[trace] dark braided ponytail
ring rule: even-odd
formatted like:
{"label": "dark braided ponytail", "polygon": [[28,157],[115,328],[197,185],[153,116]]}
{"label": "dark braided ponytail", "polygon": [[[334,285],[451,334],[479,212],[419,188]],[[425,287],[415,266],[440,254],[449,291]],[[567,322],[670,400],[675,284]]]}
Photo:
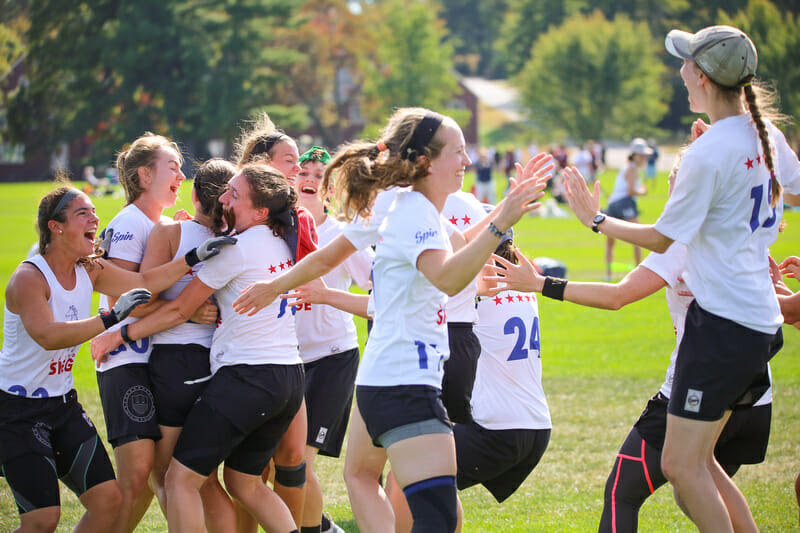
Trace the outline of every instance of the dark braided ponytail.
{"label": "dark braided ponytail", "polygon": [[744,84],[744,91],[745,99],[753,120],[756,126],[763,151],[764,162],[769,170],[771,178],[771,197],[770,206],[775,207],[780,200],[780,196],[782,192],[782,187],[776,175],[769,137],[766,126],[762,117],[761,110],[757,102],[758,99],[752,83],[749,81]]}

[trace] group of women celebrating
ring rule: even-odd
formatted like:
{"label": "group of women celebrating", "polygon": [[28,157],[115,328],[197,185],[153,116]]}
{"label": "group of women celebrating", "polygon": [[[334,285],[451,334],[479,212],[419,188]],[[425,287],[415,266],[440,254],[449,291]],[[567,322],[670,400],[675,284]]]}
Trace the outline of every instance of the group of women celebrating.
{"label": "group of women celebrating", "polygon": [[[640,503],[668,479],[680,506],[702,531],[756,531],[747,502],[729,477],[742,464],[762,461],[770,424],[769,359],[780,349],[782,316],[769,271],[768,248],[777,235],[784,199],[800,193],[800,165],[768,115],[753,80],[757,59],[754,44],[738,29],[717,25],[693,34],[673,30],[667,37],[667,50],[685,61],[681,70],[692,110],[710,117],[693,125],[693,138],[672,178],[672,195],[655,226],[626,222],[600,212],[598,183],[592,193],[576,169],[565,170],[569,204],[586,227],[655,252],[619,284],[577,283],[541,275],[513,246],[512,225],[538,206],[552,165],[544,153],[519,166],[506,198],[487,209],[461,190],[468,159],[463,133],[452,118],[421,108],[401,108],[391,116],[378,142],[358,141],[342,146],[333,157],[317,146],[300,156],[295,143],[265,118],[239,139],[236,164],[212,159],[198,167],[192,191],[193,212],[169,221],[161,213],[175,204],[183,178],[180,149],[163,137],[147,134],[119,154],[117,167],[128,203],[108,225],[100,248],[95,245],[99,222],[88,196],[66,185],[47,195],[39,205],[40,253],[20,265],[7,287],[3,347],[0,353],[0,464],[20,509],[21,531],[53,531],[59,520],[58,478],[77,494],[87,510],[76,531],[133,531],[155,494],[172,531],[237,531],[319,532],[333,527],[322,514],[323,492],[313,468],[316,455],[339,456],[350,420],[344,475],[353,513],[361,531],[453,532],[461,527],[457,490],[482,483],[499,502],[510,496],[538,464],[550,439],[550,417],[541,384],[540,329],[536,295],[613,309],[667,287],[671,315],[679,335],[666,380],[624,442],[608,483],[600,531],[634,531]],[[100,394],[117,474],[72,388],[71,370],[79,344],[91,338]],[[370,317],[374,322],[361,358],[351,313]],[[100,316],[90,317],[91,291],[105,294]],[[353,283],[372,291],[368,297],[347,293]],[[385,485],[381,481],[387,459],[392,468]],[[216,473],[222,463],[224,487]]]}

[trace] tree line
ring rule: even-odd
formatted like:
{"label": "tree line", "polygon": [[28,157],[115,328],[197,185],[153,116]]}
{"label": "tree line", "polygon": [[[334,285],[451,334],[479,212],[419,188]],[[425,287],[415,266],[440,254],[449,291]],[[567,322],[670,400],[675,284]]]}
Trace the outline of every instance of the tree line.
{"label": "tree line", "polygon": [[[242,120],[266,110],[284,130],[299,131],[310,128],[330,147],[359,134],[376,135],[378,126],[396,106],[419,105],[448,111],[458,90],[458,74],[508,78],[518,87],[532,126],[543,135],[577,140],[622,137],[684,129],[689,107],[677,71],[680,63],[663,52],[663,36],[673,27],[694,31],[709,24],[728,23],[744,29],[753,39],[760,53],[759,77],[774,81],[785,114],[800,113],[800,60],[800,21],[791,0],[307,0],[137,0],[0,0],[0,77],[22,59],[26,80],[0,101],[0,133],[3,141],[24,143],[28,150],[52,150],[56,144],[82,142],[91,149],[86,162],[104,162],[126,141],[149,129],[179,139],[198,157],[206,157],[210,141],[235,139]],[[466,119],[464,110],[449,109],[457,118]]]}

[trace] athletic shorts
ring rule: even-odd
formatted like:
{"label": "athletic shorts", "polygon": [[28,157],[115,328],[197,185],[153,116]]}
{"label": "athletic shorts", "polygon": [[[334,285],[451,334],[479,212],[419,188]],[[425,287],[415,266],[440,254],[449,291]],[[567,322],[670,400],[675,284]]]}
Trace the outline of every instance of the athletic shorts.
{"label": "athletic shorts", "polygon": [[457,424],[453,426],[457,459],[457,488],[462,490],[477,484],[482,484],[494,496],[499,504],[514,493],[538,464],[548,445],[551,429],[527,429],[489,430],[474,422],[467,424]]}
{"label": "athletic shorts", "polygon": [[114,470],[93,424],[77,399],[77,393],[73,390],[66,395],[42,399],[23,398],[0,390],[0,470],[9,484],[20,514],[47,507],[60,505],[60,498],[58,480],[61,479],[78,497],[96,485],[114,479]]}
{"label": "athletic shorts", "polygon": [[175,447],[174,458],[188,468],[204,476],[208,476],[224,461],[226,467],[250,475],[260,475],[272,456],[281,438],[288,428],[303,401],[304,378],[302,365],[286,365],[266,364],[224,366],[218,370],[190,412]]}
{"label": "athletic shorts", "polygon": [[402,385],[389,387],[371,386],[356,386],[356,399],[358,408],[374,446],[387,448],[393,443],[420,435],[439,433],[452,433],[452,428],[445,409],[439,396],[439,389],[425,385]]}
{"label": "athletic shorts", "polygon": [[191,408],[206,386],[211,376],[209,353],[209,349],[197,344],[155,344],[149,359],[148,365],[158,424],[171,427],[182,427]]}
{"label": "athletic shorts", "polygon": [[449,418],[455,423],[468,423],[472,421],[472,415],[470,403],[476,375],[478,361],[481,351],[480,342],[475,334],[471,323],[448,323],[448,331],[450,355],[443,367],[444,373],[441,396]]}
{"label": "athletic shorts", "polygon": [[631,220],[639,216],[639,212],[636,200],[632,197],[628,196],[610,203],[605,211],[605,213],[612,217],[624,220]]}
{"label": "athletic shorts", "polygon": [[[758,464],[764,461],[769,440],[772,408],[771,404],[734,409],[717,442],[714,453],[719,463],[725,466],[738,466],[744,464]],[[645,441],[659,451],[663,449],[666,429],[668,398],[659,392],[649,400],[647,405],[634,426]]]}
{"label": "athletic shorts", "polygon": [[143,439],[159,440],[161,436],[156,413],[147,363],[134,363],[124,365],[102,372],[97,372],[97,381],[107,429],[107,441],[115,448],[127,443]]}
{"label": "athletic shorts", "polygon": [[780,349],[783,343],[782,330],[778,329],[776,334],[767,334],[750,329],[732,321],[705,311],[693,300],[687,312],[684,332],[676,361],[675,375],[668,410],[670,414],[690,419],[709,421],[719,420],[725,412],[745,403],[751,405],[757,399],[750,389],[764,389],[768,384],[768,362]]}
{"label": "athletic shorts", "polygon": [[318,448],[321,455],[339,458],[349,419],[354,391],[354,384],[359,362],[359,351],[357,347],[344,352],[327,356],[317,360],[304,364],[305,376],[305,396],[308,422],[307,431],[307,445]]}

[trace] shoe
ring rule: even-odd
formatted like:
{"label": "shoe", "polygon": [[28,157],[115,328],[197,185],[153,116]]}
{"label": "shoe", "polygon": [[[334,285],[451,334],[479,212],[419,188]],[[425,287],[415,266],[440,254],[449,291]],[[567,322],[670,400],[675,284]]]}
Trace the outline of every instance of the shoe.
{"label": "shoe", "polygon": [[324,513],[323,514],[321,524],[321,533],[345,533],[343,529],[334,523],[330,516]]}

